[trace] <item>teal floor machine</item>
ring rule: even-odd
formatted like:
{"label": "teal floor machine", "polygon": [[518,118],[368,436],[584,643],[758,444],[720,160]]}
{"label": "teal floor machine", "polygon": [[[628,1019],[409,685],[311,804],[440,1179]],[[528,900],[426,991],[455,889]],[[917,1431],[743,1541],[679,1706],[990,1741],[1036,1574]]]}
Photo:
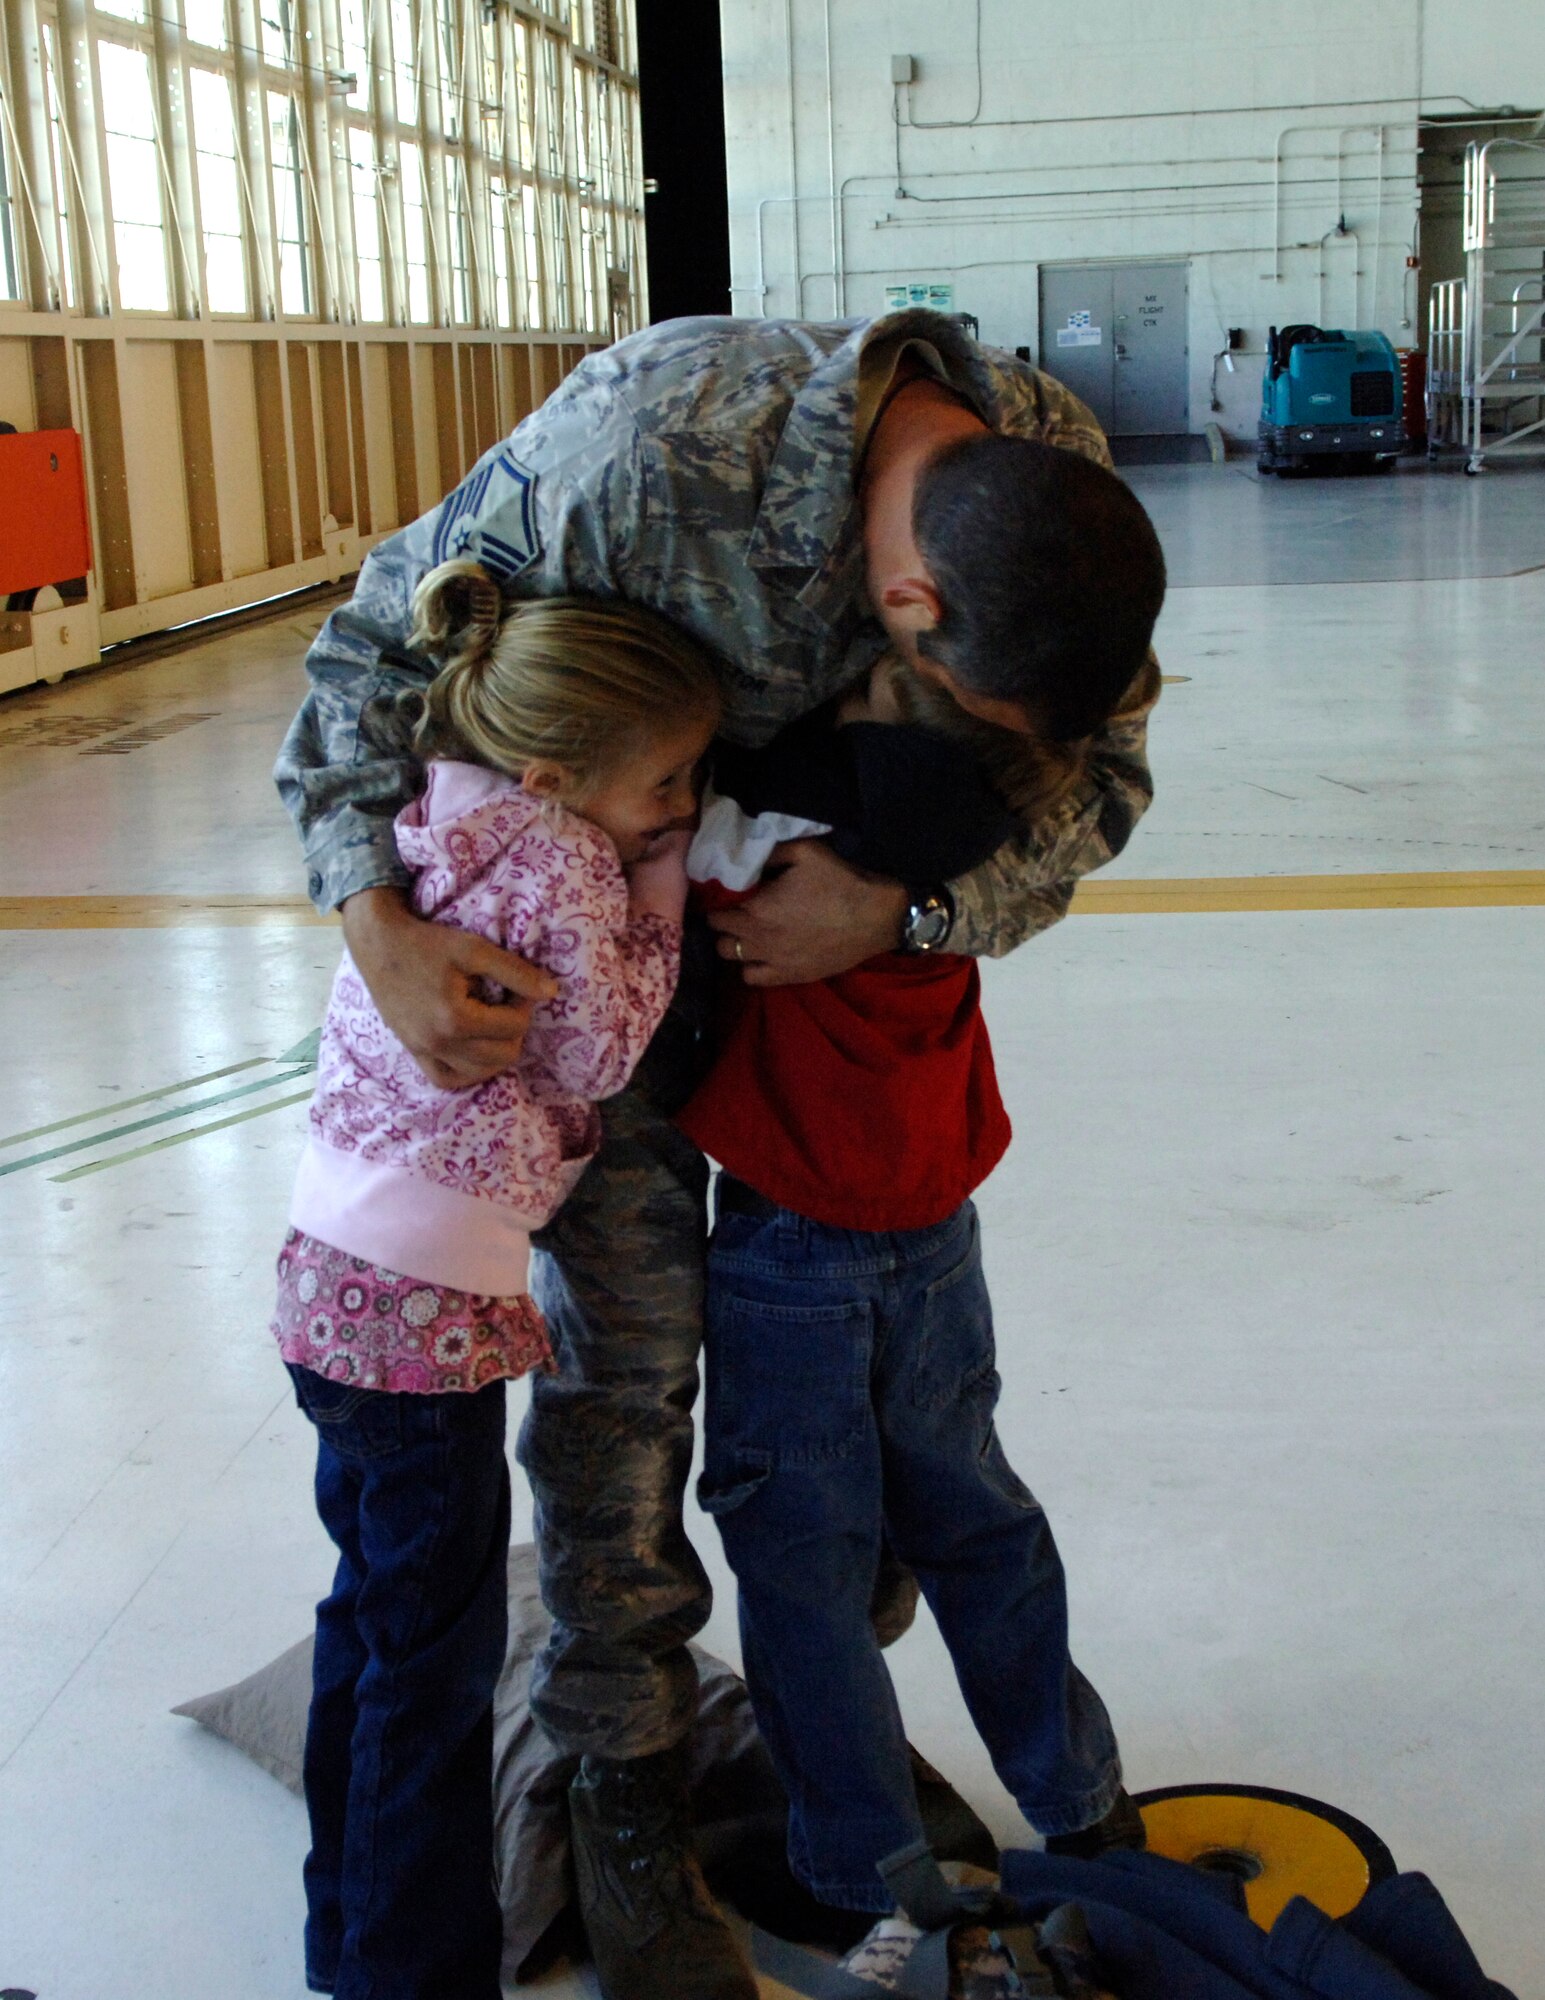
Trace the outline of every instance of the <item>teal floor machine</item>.
{"label": "teal floor machine", "polygon": [[1329,330],[1306,324],[1269,329],[1257,462],[1261,473],[1301,474],[1316,466],[1337,470],[1389,471],[1409,442],[1404,420],[1400,364],[1391,342],[1382,332]]}

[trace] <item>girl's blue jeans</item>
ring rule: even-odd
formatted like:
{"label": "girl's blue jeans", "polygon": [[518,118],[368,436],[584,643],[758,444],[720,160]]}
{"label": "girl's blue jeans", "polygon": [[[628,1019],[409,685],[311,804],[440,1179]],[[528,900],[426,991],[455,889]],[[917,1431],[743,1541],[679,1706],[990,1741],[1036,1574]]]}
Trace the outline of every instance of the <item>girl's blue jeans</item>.
{"label": "girl's blue jeans", "polygon": [[856,1911],[892,1908],[876,1865],[923,1837],[896,1698],[868,1616],[883,1536],[917,1576],[949,1650],[969,1712],[1004,1784],[1043,1835],[1078,1831],[1104,1815],[1120,1788],[1118,1749],[1102,1700],[1069,1658],[1064,1571],[1042,1508],[1009,1467],[992,1422],[1000,1384],[974,1208],[969,1203],[933,1229],[880,1234],[834,1230],[782,1209],[759,1216],[727,1211],[722,1200],[709,1251],[704,1469],[699,1501],[716,1518],[738,1586],[744,1664],[756,1715],[790,1800],[790,1862],[818,1898]]}
{"label": "girl's blue jeans", "polygon": [[510,1485],[504,1450],[504,1383],[465,1393],[413,1395],[354,1388],[291,1365],[298,1403],[319,1434],[315,1501],[340,1557],[331,1593],[319,1606],[303,1777],[313,1843],[305,1867],[307,1984],[349,2000],[500,2000],[501,1920],[493,1878],[492,1701],[506,1645]]}

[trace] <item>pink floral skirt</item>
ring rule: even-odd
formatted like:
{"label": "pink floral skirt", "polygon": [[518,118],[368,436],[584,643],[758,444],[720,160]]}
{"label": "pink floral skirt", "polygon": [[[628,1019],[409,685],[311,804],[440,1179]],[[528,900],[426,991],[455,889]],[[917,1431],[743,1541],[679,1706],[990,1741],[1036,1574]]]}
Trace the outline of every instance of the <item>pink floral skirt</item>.
{"label": "pink floral skirt", "polygon": [[528,1294],[494,1297],[462,1293],[374,1266],[292,1228],[288,1232],[278,1260],[278,1297],[273,1327],[283,1358],[336,1382],[399,1393],[475,1391],[496,1380],[554,1368],[544,1316]]}

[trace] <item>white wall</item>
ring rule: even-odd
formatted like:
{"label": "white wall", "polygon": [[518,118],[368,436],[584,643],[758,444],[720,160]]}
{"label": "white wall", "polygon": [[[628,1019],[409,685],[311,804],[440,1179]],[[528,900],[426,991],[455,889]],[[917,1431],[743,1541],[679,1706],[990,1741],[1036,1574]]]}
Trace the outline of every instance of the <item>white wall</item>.
{"label": "white wall", "polygon": [[[980,107],[974,0],[722,0],[735,311],[816,318],[881,312],[886,284],[915,279],[954,282],[957,309],[977,314],[985,341],[1037,351],[1041,263],[1175,258],[1190,264],[1191,428],[1208,421],[1211,363],[1232,325],[1259,351],[1268,325],[1300,320],[1383,328],[1398,345],[1416,344],[1419,276],[1406,268],[1416,226],[1416,96],[1432,111],[1461,110],[1460,99],[1545,103],[1545,5],[1523,0],[1296,0],[1292,7],[1189,0],[980,0]],[[1219,370],[1220,420],[1231,435],[1253,438],[1262,362],[1252,354],[1233,375]],[[890,56],[913,55],[919,79],[909,91],[890,84]]]}
{"label": "white wall", "polygon": [[1545,94],[1545,8],[1536,0],[1424,0],[1423,15],[1424,80],[1426,91],[1459,93],[1478,105],[1493,107],[1505,104],[1538,109]]}

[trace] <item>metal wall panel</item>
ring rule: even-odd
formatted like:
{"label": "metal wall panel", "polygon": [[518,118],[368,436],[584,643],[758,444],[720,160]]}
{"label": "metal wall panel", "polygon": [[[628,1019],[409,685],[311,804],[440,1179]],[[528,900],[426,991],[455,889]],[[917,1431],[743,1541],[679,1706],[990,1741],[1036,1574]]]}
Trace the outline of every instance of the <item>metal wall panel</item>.
{"label": "metal wall panel", "polygon": [[220,413],[212,435],[215,480],[225,574],[233,580],[260,574],[267,568],[261,481],[261,453],[250,345],[244,341],[214,344],[209,353],[211,405]]}
{"label": "metal wall panel", "polygon": [[134,582],[136,599],[142,602],[187,592],[195,583],[183,475],[183,447],[175,355],[170,341],[126,340],[121,347],[118,366],[128,503],[134,530]]}
{"label": "metal wall panel", "polygon": [[41,428],[37,418],[31,353],[28,342],[0,340],[0,419],[10,423],[18,430]]}

